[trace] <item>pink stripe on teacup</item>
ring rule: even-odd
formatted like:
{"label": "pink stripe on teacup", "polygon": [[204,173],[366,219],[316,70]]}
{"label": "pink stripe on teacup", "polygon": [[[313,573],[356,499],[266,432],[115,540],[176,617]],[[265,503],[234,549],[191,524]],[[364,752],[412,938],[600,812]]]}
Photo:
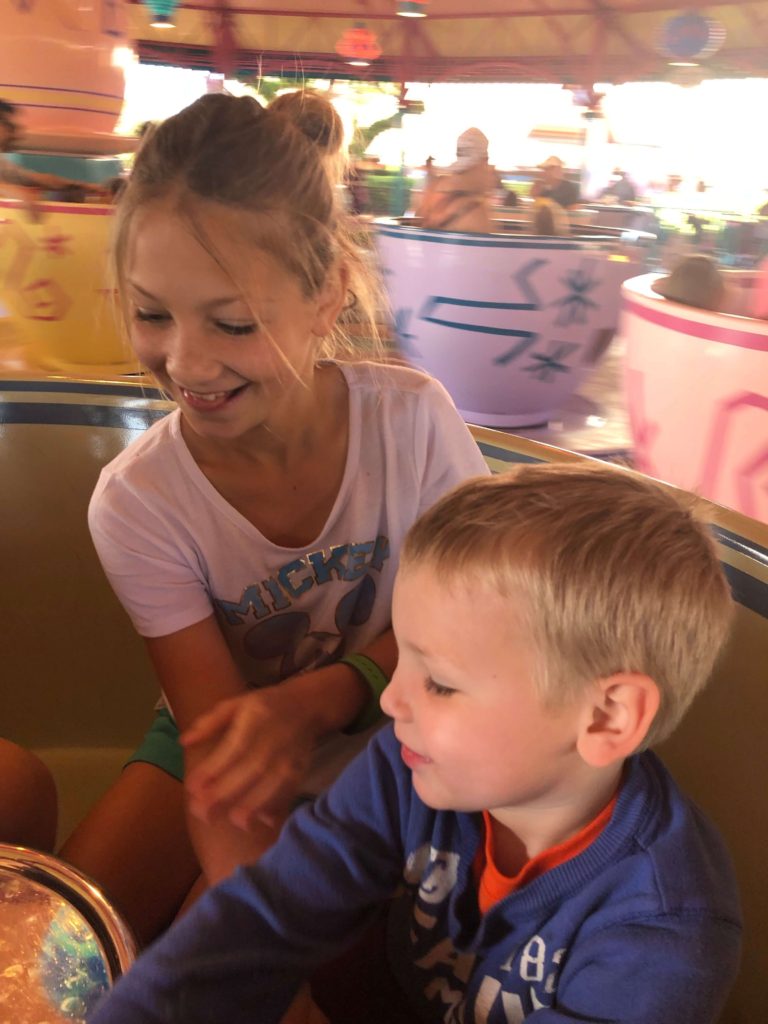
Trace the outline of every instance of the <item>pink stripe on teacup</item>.
{"label": "pink stripe on teacup", "polygon": [[[42,212],[94,216],[110,216],[114,214],[114,206],[102,204],[74,203],[68,204],[61,204],[42,201],[35,204]],[[11,208],[21,205],[18,200],[0,200],[0,208]]]}
{"label": "pink stripe on teacup", "polygon": [[[716,324],[676,315],[623,296],[622,305],[624,310],[645,320],[676,332],[701,339],[744,348],[768,351],[768,322],[759,330],[752,332],[734,328],[722,327]],[[721,317],[725,315],[696,310],[704,315]]]}

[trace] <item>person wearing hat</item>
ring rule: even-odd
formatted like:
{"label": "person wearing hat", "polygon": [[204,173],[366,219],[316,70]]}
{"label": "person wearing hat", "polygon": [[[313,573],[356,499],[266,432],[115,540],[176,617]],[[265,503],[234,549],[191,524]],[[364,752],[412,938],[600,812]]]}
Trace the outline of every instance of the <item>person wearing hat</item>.
{"label": "person wearing hat", "polygon": [[565,178],[565,167],[563,162],[558,156],[551,156],[538,166],[541,174],[537,181],[533,184],[530,194],[532,198],[545,198],[550,199],[567,209],[577,205],[581,200],[579,188],[577,184]]}
{"label": "person wearing hat", "polygon": [[457,141],[456,160],[442,173],[435,173],[433,169],[428,175],[420,202],[415,212],[424,227],[429,229],[474,232],[490,232],[493,228],[491,212],[491,194],[496,185],[497,177],[488,161],[488,139],[480,129],[472,127],[460,135]]}
{"label": "person wearing hat", "polygon": [[613,202],[618,203],[629,203],[634,202],[637,197],[637,189],[626,172],[620,168],[615,168],[612,175],[611,180],[600,192],[598,198],[605,199],[609,199]]}
{"label": "person wearing hat", "polygon": [[703,255],[692,255],[681,260],[668,276],[659,278],[651,284],[651,289],[667,299],[693,307],[714,311],[724,311],[727,303],[728,291],[724,276],[711,258]]}

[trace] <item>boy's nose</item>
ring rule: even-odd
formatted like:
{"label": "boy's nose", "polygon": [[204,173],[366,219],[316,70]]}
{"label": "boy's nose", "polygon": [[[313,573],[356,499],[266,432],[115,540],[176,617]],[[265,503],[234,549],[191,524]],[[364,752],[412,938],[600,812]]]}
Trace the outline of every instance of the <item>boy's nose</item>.
{"label": "boy's nose", "polygon": [[397,668],[389,683],[382,693],[380,700],[380,705],[385,714],[395,720],[400,722],[410,719],[411,715],[410,705],[405,695],[405,690],[400,672]]}

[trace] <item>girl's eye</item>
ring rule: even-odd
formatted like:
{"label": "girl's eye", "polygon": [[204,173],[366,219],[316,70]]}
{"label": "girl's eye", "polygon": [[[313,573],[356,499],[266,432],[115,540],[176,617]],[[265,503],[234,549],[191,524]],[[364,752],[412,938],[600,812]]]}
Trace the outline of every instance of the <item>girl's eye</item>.
{"label": "girl's eye", "polygon": [[137,307],[134,311],[134,319],[140,322],[157,325],[169,321],[168,314],[149,311]]}
{"label": "girl's eye", "polygon": [[443,686],[430,677],[428,677],[426,681],[426,687],[427,691],[441,697],[449,696],[457,691],[451,688]]}
{"label": "girl's eye", "polygon": [[244,323],[233,323],[216,321],[216,325],[218,329],[227,334],[234,336],[239,336],[251,334],[256,330],[256,324],[252,322]]}

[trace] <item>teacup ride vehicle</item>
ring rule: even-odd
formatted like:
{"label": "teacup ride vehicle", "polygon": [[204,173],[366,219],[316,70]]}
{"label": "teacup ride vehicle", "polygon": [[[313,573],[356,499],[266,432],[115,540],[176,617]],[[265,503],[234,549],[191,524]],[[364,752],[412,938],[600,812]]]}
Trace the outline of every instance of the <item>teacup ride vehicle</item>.
{"label": "teacup ride vehicle", "polygon": [[18,200],[0,198],[0,317],[0,364],[46,369],[50,372],[98,377],[112,377],[140,371],[123,334],[116,302],[107,267],[110,229],[114,207],[105,205],[36,201],[32,216],[27,206]]}
{"label": "teacup ride vehicle", "polygon": [[[768,523],[768,493],[765,486],[768,472],[768,321],[687,306],[656,294],[650,287],[659,276],[651,273],[624,282],[620,333],[626,348],[624,382],[635,463],[640,470]],[[746,306],[751,274],[732,272],[730,291],[736,295],[736,308]]]}
{"label": "teacup ride vehicle", "polygon": [[21,847],[0,844],[0,1010],[12,1013],[13,1024],[77,1024],[82,1023],[119,976],[127,970],[136,956],[136,944],[121,918],[104,894],[80,873],[54,856]]}
{"label": "teacup ride vehicle", "polygon": [[[647,232],[658,236],[660,227],[653,207],[638,202],[623,204],[588,200],[580,202],[577,206],[568,209],[567,214],[573,233],[579,235],[597,232],[601,229],[608,229],[609,235],[615,233],[617,228],[621,233],[626,230]],[[494,216],[500,220],[504,221],[511,217],[521,217],[521,224],[531,220],[536,200],[527,195],[518,199],[517,205],[511,209],[494,205]]]}
{"label": "teacup ride vehicle", "polygon": [[597,201],[581,204],[570,212],[572,222],[578,226],[596,226],[625,229],[647,230],[653,233],[658,228],[653,208],[642,204],[615,204]]}
{"label": "teacup ride vehicle", "polygon": [[605,353],[617,324],[621,282],[644,268],[646,247],[654,241],[650,233],[598,228],[565,237],[527,235],[525,223],[513,218],[496,221],[499,231],[489,234],[426,230],[416,218],[380,219],[374,221],[375,239],[400,351],[408,361],[439,379],[450,393],[463,417],[471,423],[503,428],[527,427],[547,423],[572,395]]}
{"label": "teacup ride vehicle", "polygon": [[[158,688],[143,646],[104,578],[89,537],[86,520],[88,502],[101,467],[173,406],[158,394],[137,383],[105,383],[91,380],[0,378],[0,470],[4,484],[3,529],[0,533],[0,603],[4,612],[4,678],[15,683],[0,690],[4,735],[36,751],[56,777],[60,795],[62,837],[116,776],[150,723]],[[746,923],[743,968],[720,1024],[751,1022],[764,997],[764,966],[768,959],[768,877],[763,866],[768,830],[761,780],[768,776],[768,749],[763,739],[768,703],[764,666],[768,658],[768,526],[703,500],[703,514],[712,520],[721,558],[738,604],[735,632],[711,682],[672,739],[660,751],[680,783],[718,824],[732,852],[741,886]],[[584,457],[509,434],[473,426],[471,430],[492,471],[501,472],[517,461],[584,461]]]}
{"label": "teacup ride vehicle", "polygon": [[[0,362],[17,367],[45,367],[54,372],[100,376],[136,371],[136,363],[123,343],[114,312],[113,294],[107,271],[107,247],[113,207],[103,202],[67,202],[55,191],[28,193],[0,180]],[[85,183],[80,199],[94,199],[88,187],[100,185],[123,170],[117,155],[133,151],[138,139],[115,135],[114,129],[122,108],[125,80],[117,55],[126,49],[123,2],[86,5],[11,5],[4,14],[0,51],[3,74],[2,98],[16,106],[19,137],[7,159],[27,169]]]}
{"label": "teacup ride vehicle", "polygon": [[[16,152],[5,156],[0,191],[0,374],[16,371],[29,378],[42,367],[56,373],[117,374],[137,368],[121,343],[112,312],[111,291],[105,272],[107,237],[113,207],[86,201],[103,192],[96,187],[123,169],[115,154],[131,152],[137,140],[121,138],[113,132],[123,104],[124,74],[115,57],[125,42],[122,2],[83,5],[13,4],[4,9],[0,51],[3,74],[2,98],[16,107]],[[79,1024],[136,955],[136,944],[116,908],[93,882],[52,855],[0,843],[0,1012],[0,1016],[17,1024]],[[68,543],[68,505],[91,475],[82,478],[78,456],[69,461],[53,502],[36,470],[3,482],[4,511],[40,501],[38,548],[28,547],[27,585],[39,593],[47,585],[38,573],[51,545],[61,556]],[[35,690],[51,713],[44,731],[67,763],[71,733],[59,712],[65,691],[56,680],[58,665],[73,658],[72,641],[52,627],[61,656],[48,662],[48,684]],[[23,673],[5,690],[4,705],[12,704],[41,667],[29,642],[14,633],[12,589],[3,598],[5,650],[27,662],[28,677]],[[28,402],[17,402],[12,413],[6,411],[14,383],[7,379],[0,414],[0,460],[4,472],[10,469],[7,459],[18,438],[9,423],[46,423],[42,405],[30,415]],[[62,589],[57,598],[79,619],[77,588],[89,586],[77,558],[69,563],[49,566]],[[83,187],[58,192],[23,188],[28,172],[83,182]],[[12,515],[3,517],[2,548],[14,549],[26,527]],[[78,800],[87,797],[89,759],[84,747],[75,759],[81,766],[80,777],[69,777]],[[50,607],[32,631],[45,635],[60,613]],[[57,427],[66,434],[80,411],[71,401]],[[57,384],[41,379],[26,397],[33,403]],[[4,734],[24,740],[24,726],[6,718]],[[77,729],[88,728],[75,702],[67,709]],[[72,382],[60,393],[80,401],[78,386]],[[36,616],[30,605],[20,616],[31,627]],[[44,472],[57,473],[55,453]],[[91,744],[103,744],[103,736],[94,729]],[[61,759],[54,766],[62,793]],[[74,192],[80,202],[63,201]],[[32,448],[47,442],[39,435]]]}

